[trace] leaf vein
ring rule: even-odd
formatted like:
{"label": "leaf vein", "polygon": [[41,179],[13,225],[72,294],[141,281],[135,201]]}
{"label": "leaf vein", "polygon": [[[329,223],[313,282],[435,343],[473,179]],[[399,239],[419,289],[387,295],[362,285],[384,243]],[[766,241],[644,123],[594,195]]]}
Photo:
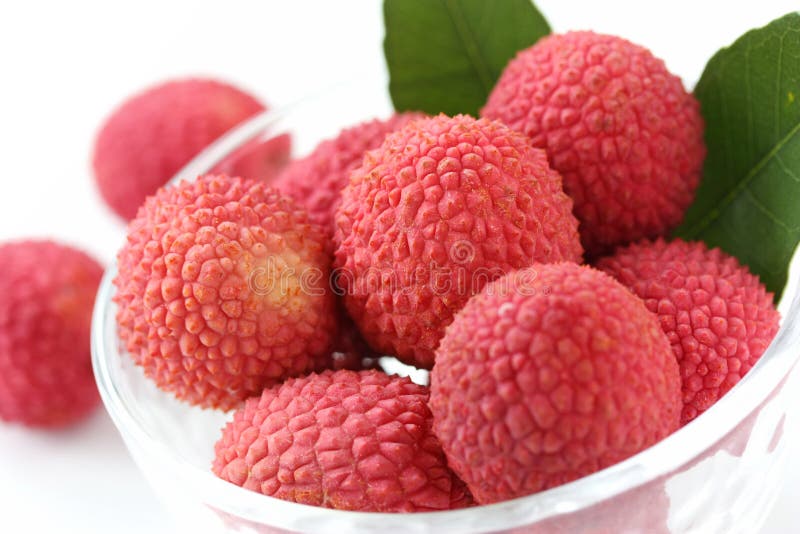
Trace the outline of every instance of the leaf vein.
{"label": "leaf vein", "polygon": [[779,153],[776,157],[776,160],[781,169],[791,178],[800,183],[800,175],[796,174],[783,160]]}
{"label": "leaf vein", "polygon": [[798,122],[765,156],[754,165],[741,181],[717,202],[714,205],[708,214],[687,230],[686,235],[695,237],[717,219],[718,219],[725,208],[748,187],[750,183],[766,165],[772,158],[776,156],[785,145],[796,135],[800,132],[800,122]]}
{"label": "leaf vein", "polygon": [[783,229],[786,233],[791,234],[795,229],[790,227],[776,216],[763,202],[758,199],[752,191],[748,187],[745,191],[753,204],[757,208],[769,219],[777,226]]}
{"label": "leaf vein", "polygon": [[491,73],[485,60],[476,44],[476,39],[467,22],[462,11],[459,3],[455,0],[441,0],[452,22],[457,34],[474,70],[481,82],[487,96],[491,90],[493,85]]}

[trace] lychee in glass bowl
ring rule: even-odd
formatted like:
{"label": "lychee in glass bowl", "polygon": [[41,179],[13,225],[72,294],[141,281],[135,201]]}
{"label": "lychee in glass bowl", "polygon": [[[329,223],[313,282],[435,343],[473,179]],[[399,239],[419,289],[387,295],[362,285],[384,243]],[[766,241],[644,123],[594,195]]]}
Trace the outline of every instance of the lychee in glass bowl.
{"label": "lychee in glass bowl", "polygon": [[[618,464],[577,481],[533,495],[492,505],[445,512],[406,514],[385,514],[339,511],[286,502],[237,487],[214,476],[210,469],[214,445],[229,414],[188,406],[154,387],[120,345],[115,324],[116,305],[112,302],[114,267],[108,269],[99,291],[93,319],[92,344],[93,363],[100,392],[107,409],[133,457],[183,531],[334,534],[349,533],[520,533],[581,532],[592,533],[659,532],[755,533],[766,518],[783,482],[785,460],[796,445],[782,432],[792,396],[792,369],[800,354],[800,260],[795,253],[789,284],[781,301],[782,324],[779,333],[759,362],[723,399],[692,422],[654,446]],[[195,178],[255,137],[291,133],[294,156],[309,153],[320,140],[335,136],[342,127],[392,113],[384,80],[366,79],[340,86],[286,108],[261,114],[234,130],[193,160],[174,180]],[[415,380],[425,380],[426,372],[412,373]]]}

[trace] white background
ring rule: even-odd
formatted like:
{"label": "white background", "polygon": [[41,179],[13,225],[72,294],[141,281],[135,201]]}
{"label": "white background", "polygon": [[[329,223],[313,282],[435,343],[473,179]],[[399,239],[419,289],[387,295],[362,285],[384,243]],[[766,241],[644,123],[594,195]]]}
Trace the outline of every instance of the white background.
{"label": "white background", "polygon": [[[28,236],[52,236],[83,247],[105,263],[112,259],[124,236],[124,227],[102,204],[92,182],[88,162],[93,135],[102,118],[130,92],[169,77],[197,74],[223,77],[256,93],[276,107],[355,73],[384,70],[381,46],[383,28],[379,1],[290,1],[162,2],[1,2],[0,13],[0,239]],[[105,412],[101,408],[90,420],[70,430],[55,432],[31,431],[0,424],[0,533],[44,532],[172,532],[168,516],[134,466]],[[618,34],[650,48],[692,87],[712,53],[745,31],[799,7],[793,1],[729,2],[690,1],[652,2],[538,0],[538,4],[555,30],[589,29]],[[793,460],[781,498],[764,532],[789,533],[800,493],[800,459]],[[796,434],[800,431],[795,417],[787,431]]]}

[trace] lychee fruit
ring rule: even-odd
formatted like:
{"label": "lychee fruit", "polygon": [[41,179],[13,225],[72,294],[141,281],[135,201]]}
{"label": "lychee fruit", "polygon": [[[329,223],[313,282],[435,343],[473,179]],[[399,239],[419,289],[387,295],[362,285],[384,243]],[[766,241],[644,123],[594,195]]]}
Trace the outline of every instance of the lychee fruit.
{"label": "lychee fruit", "polygon": [[92,370],[90,351],[91,316],[96,292],[103,270],[95,260],[77,249],[51,241],[16,241],[0,245],[0,375],[0,419],[37,427],[59,427],[78,421],[87,415],[98,405],[99,399]]}
{"label": "lychee fruit", "polygon": [[481,293],[471,299],[451,324],[440,344],[431,376],[430,404],[434,419],[434,432],[441,442],[451,468],[464,480],[478,503],[487,504],[527,495],[575,480],[621,461],[657,442],[678,428],[681,406],[679,369],[655,315],[649,312],[642,301],[611,277],[592,268],[571,263],[533,265],[488,284]]}
{"label": "lychee fruit", "polygon": [[460,115],[452,118],[443,115],[414,121],[388,135],[379,149],[367,152],[361,165],[352,174],[336,216],[335,261],[337,280],[348,312],[373,350],[395,356],[409,364],[430,369],[434,361],[434,350],[455,313],[488,282],[512,270],[537,262],[580,261],[582,253],[571,201],[562,190],[560,175],[549,167],[544,151],[532,147],[528,138],[497,122]]}
{"label": "lychee fruit", "polygon": [[289,161],[291,150],[291,136],[285,133],[265,138],[257,138],[245,144],[233,152],[212,168],[211,173],[216,174],[221,174],[272,183]]}
{"label": "lychee fruit", "polygon": [[481,112],[482,116],[503,121],[509,126],[530,136],[535,146],[546,149],[552,166],[563,175],[565,191],[574,199],[576,216],[581,224],[581,237],[588,256],[593,257],[640,238],[663,236],[680,223],[698,184],[705,152],[703,125],[698,102],[650,51],[621,38],[589,32],[572,32],[544,38],[532,47],[522,51],[507,66]]}
{"label": "lychee fruit", "polygon": [[658,315],[661,327],[667,335],[680,368],[683,406],[681,421],[685,425],[712,405],[738,382],[760,358],[778,331],[780,316],[774,305],[773,298],[756,276],[734,258],[716,248],[709,250],[704,243],[676,240],[668,243],[660,239],[653,242],[642,242],[617,250],[614,255],[600,260],[596,266],[616,278],[643,299],[648,309]]}
{"label": "lychee fruit", "polygon": [[305,210],[263,183],[220,175],[206,175],[193,182],[184,182],[161,190],[147,200],[129,226],[127,242],[118,255],[118,274],[115,280],[119,335],[136,363],[163,389],[192,404],[228,409],[279,380],[308,372],[329,355],[336,328],[335,302],[330,283],[330,266],[322,231],[309,222]]}
{"label": "lychee fruit", "polygon": [[379,147],[387,134],[425,115],[418,113],[408,112],[394,115],[385,120],[373,120],[342,130],[337,137],[323,141],[308,156],[291,162],[275,182],[274,186],[306,207],[311,220],[333,234],[334,228],[334,215],[341,199],[341,191],[348,185],[350,172],[360,165],[365,152]]}
{"label": "lychee fruit", "polygon": [[[213,80],[196,78],[170,81],[145,90],[126,101],[106,120],[96,138],[92,162],[95,178],[103,198],[114,211],[126,220],[133,218],[146,196],[153,194],[195,156],[217,138],[244,120],[264,110],[264,106],[252,96],[230,85]],[[286,147],[272,145],[280,151]]]}
{"label": "lychee fruit", "polygon": [[377,371],[344,371],[328,371],[290,380],[264,391],[260,397],[249,399],[223,430],[221,439],[216,444],[212,471],[219,477],[244,488],[277,498],[300,503],[344,510],[382,512],[407,512],[446,510],[471,505],[471,498],[464,485],[447,466],[439,443],[431,431],[432,420],[428,404],[428,389],[409,380]]}

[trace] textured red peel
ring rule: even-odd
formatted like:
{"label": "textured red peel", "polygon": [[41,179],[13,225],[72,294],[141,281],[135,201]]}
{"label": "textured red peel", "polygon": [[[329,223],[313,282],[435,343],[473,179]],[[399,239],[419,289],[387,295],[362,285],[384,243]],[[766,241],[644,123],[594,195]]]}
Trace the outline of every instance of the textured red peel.
{"label": "textured red peel", "polygon": [[0,245],[0,342],[0,419],[32,426],[53,427],[66,425],[85,417],[99,402],[90,360],[90,326],[95,294],[102,275],[102,267],[94,260],[79,250],[50,241],[20,241]]}
{"label": "textured red peel", "polygon": [[649,310],[658,315],[662,329],[667,335],[680,367],[683,395],[682,424],[686,424],[711,406],[746,374],[762,355],[778,331],[780,317],[774,306],[773,297],[750,271],[719,249],[708,249],[704,243],[676,240],[670,243],[658,239],[654,242],[642,242],[618,250],[614,255],[600,260],[597,267],[614,276],[643,299]]}
{"label": "textured red peel", "polygon": [[329,354],[337,326],[334,296],[329,284],[330,262],[321,230],[308,222],[306,211],[261,182],[208,174],[194,182],[185,182],[161,190],[147,200],[128,228],[128,241],[119,254],[115,301],[119,308],[117,319],[120,336],[132,357],[160,387],[193,404],[227,409],[288,376],[296,376],[316,368]]}
{"label": "textured red peel", "polygon": [[323,141],[308,156],[291,162],[274,183],[275,187],[306,207],[311,220],[332,234],[334,230],[334,214],[340,202],[341,192],[348,184],[351,171],[360,165],[365,152],[379,147],[387,134],[425,115],[418,113],[399,113],[385,120],[371,120],[343,130],[335,138]]}
{"label": "textured red peel", "polygon": [[248,489],[285,500],[336,509],[382,512],[406,512],[444,510],[471,505],[471,496],[447,467],[440,445],[432,433],[427,388],[414,384],[408,378],[392,377],[377,371],[327,371],[296,379],[290,379],[278,386],[265,390],[260,397],[248,400],[225,428],[215,447],[214,473],[223,479]]}
{"label": "textured red peel", "polygon": [[535,146],[546,149],[551,165],[563,175],[565,191],[574,199],[576,216],[581,222],[581,237],[588,256],[596,256],[640,238],[663,236],[680,223],[697,187],[705,153],[702,119],[696,99],[684,89],[679,78],[669,73],[663,62],[644,48],[618,37],[584,31],[546,37],[530,48],[522,51],[507,66],[481,112],[482,116],[503,121],[509,126],[530,136]]}
{"label": "textured red peel", "polygon": [[575,480],[622,460],[659,441],[678,428],[680,411],[680,382],[677,365],[656,319],[638,298],[606,274],[570,263],[539,265],[513,273],[490,284],[464,307],[450,326],[439,347],[431,377],[431,408],[434,418],[434,430],[454,471],[466,482],[477,502],[486,504],[523,496]]}
{"label": "textured red peel", "polygon": [[167,82],[148,89],[126,101],[106,120],[97,136],[92,160],[95,177],[102,196],[112,209],[126,220],[132,219],[147,196],[153,194],[195,156],[224,133],[244,120],[264,110],[264,106],[250,95],[230,85],[207,79],[186,79]]}
{"label": "textured red peel", "polygon": [[361,165],[352,174],[336,216],[336,265],[346,308],[369,344],[379,353],[396,355],[407,363],[429,368],[433,365],[434,350],[453,316],[485,283],[513,270],[537,262],[580,261],[582,253],[570,199],[562,192],[560,175],[549,167],[543,151],[531,147],[528,138],[497,122],[461,116],[450,118],[443,115],[413,122],[387,136],[381,147],[366,154]]}

